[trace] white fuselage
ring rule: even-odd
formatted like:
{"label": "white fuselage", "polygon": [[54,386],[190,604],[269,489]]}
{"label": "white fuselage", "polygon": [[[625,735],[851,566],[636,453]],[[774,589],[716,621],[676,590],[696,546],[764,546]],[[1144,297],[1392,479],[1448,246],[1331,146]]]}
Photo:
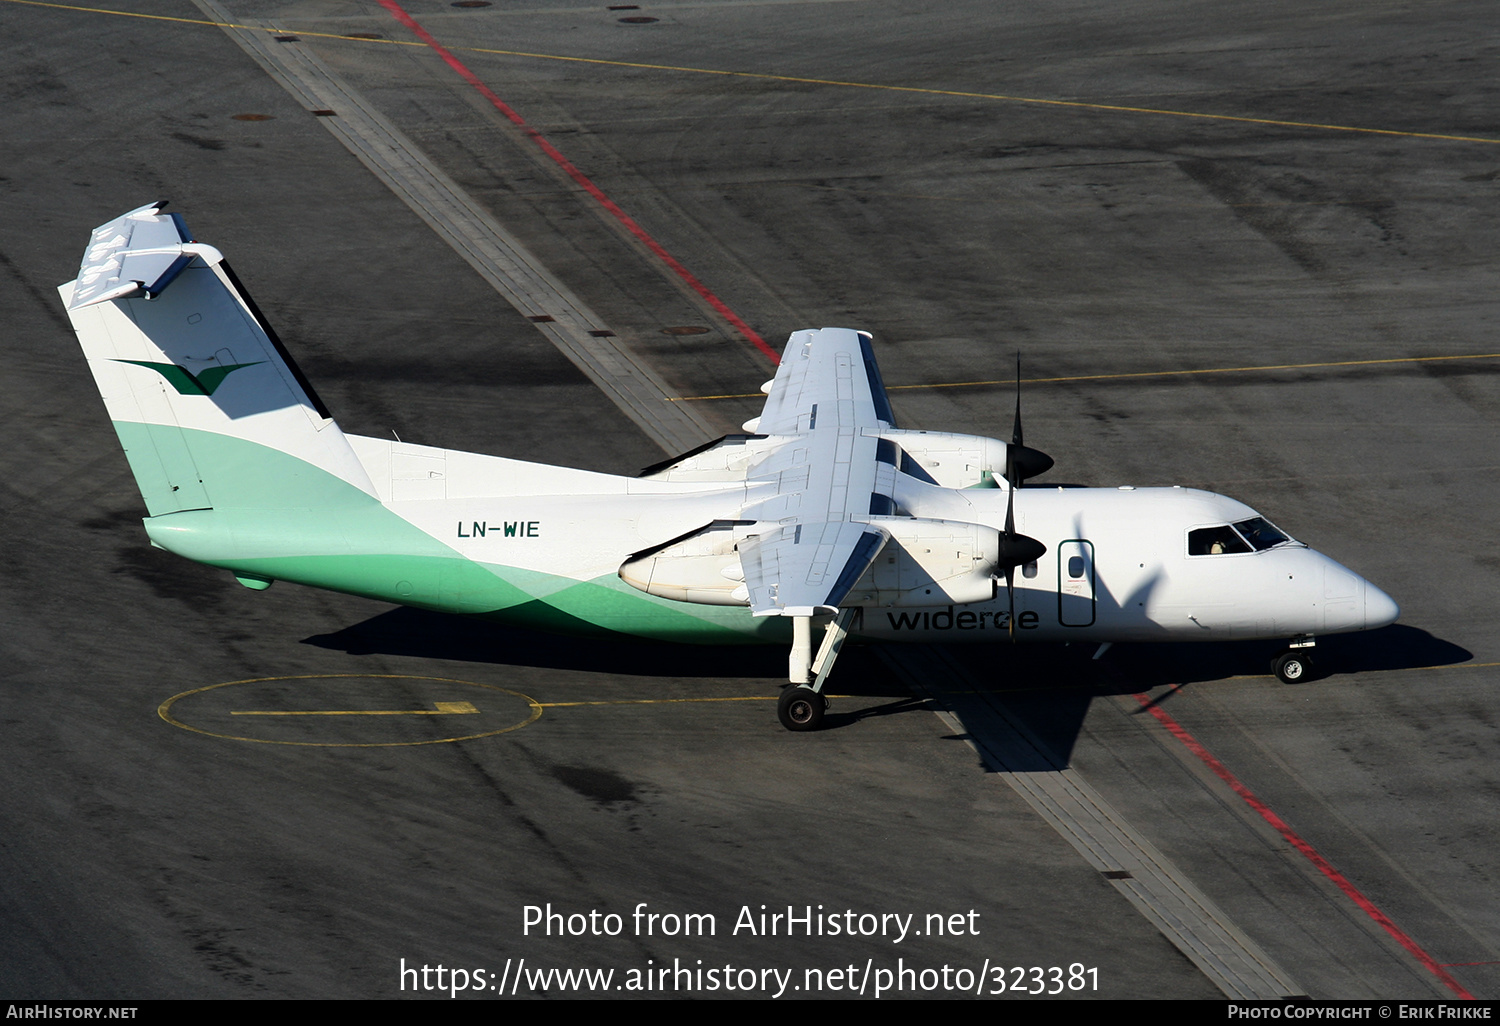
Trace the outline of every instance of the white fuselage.
{"label": "white fuselage", "polygon": [[[1048,553],[1034,564],[1015,570],[1016,639],[1101,641],[1278,638],[1362,630],[1393,622],[1400,610],[1382,591],[1328,557],[1292,540],[1260,551],[1191,555],[1187,538],[1192,530],[1243,521],[1258,516],[1250,507],[1226,496],[1185,488],[1049,488],[1037,486],[1016,491],[1015,530],[1046,543]],[[859,633],[869,636],[917,640],[980,640],[998,630],[1008,633],[1008,602],[1003,582],[991,603],[924,611],[919,624],[910,611],[866,609]],[[916,516],[970,519],[1003,527],[1007,495],[1003,489],[950,490],[908,482],[897,499]]]}
{"label": "white fuselage", "polygon": [[[851,629],[856,636],[895,641],[1035,641],[1221,640],[1290,637],[1363,630],[1391,623],[1400,610],[1380,589],[1328,557],[1292,540],[1258,551],[1190,555],[1187,536],[1196,529],[1245,521],[1258,515],[1249,506],[1225,496],[1181,487],[1133,488],[1034,487],[1017,489],[1014,506],[1015,529],[1046,544],[1046,556],[1014,571],[1016,624],[1011,632],[1007,591],[1001,579],[987,602],[923,604],[919,598],[894,601],[869,586],[894,554],[884,552],[845,604],[860,608]],[[615,575],[629,556],[717,520],[734,522],[757,499],[756,486],[723,482],[691,484],[603,475],[449,452],[442,498],[383,496],[391,510],[473,561],[583,581]],[[905,516],[1004,528],[1008,494],[1004,487],[954,489],[923,483],[901,473],[894,497]],[[487,479],[465,498],[455,486],[471,474],[453,473],[460,458]],[[727,548],[720,564],[730,578],[738,558]],[[433,460],[440,451],[405,445],[407,451]],[[357,439],[368,461],[368,446],[392,444]],[[735,581],[720,578],[727,593]]]}

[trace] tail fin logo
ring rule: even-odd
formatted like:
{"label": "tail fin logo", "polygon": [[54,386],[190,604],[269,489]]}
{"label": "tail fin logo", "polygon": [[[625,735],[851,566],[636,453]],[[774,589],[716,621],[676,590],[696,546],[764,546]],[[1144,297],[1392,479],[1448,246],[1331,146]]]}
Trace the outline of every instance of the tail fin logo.
{"label": "tail fin logo", "polygon": [[194,395],[211,396],[229,375],[236,370],[258,365],[266,361],[211,367],[196,375],[177,364],[130,360],[117,360],[120,362],[148,368],[156,371],[182,395]]}

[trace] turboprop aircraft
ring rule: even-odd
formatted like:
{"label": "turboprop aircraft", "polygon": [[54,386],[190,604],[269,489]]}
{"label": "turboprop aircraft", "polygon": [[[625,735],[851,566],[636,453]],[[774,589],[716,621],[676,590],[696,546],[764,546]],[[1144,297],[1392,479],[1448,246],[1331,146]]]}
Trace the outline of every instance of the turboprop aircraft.
{"label": "turboprop aircraft", "polygon": [[1019,397],[1012,441],[898,428],[878,371],[870,334],[836,327],[792,333],[760,416],[732,434],[628,478],[343,433],[216,248],[193,241],[182,219],[156,202],[95,229],[76,279],[59,289],[147,508],[144,524],[152,545],[230,572],[252,590],[283,580],[428,609],[478,615],[537,630],[715,643],[789,644],[789,681],[777,709],[789,730],[815,729],[825,712],[824,686],[844,639],[961,642],[1288,639],[1274,670],[1287,683],[1307,677],[1315,636],[1384,627],[1400,610],[1378,587],[1286,534],[1234,498],[1179,487],[1123,488],[1021,487],[1054,461],[1022,442]]}

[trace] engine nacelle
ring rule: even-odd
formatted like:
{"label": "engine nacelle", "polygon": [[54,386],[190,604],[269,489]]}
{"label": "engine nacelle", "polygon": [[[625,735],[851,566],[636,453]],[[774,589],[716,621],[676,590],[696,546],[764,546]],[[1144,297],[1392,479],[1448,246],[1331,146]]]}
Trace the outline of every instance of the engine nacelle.
{"label": "engine nacelle", "polygon": [[748,593],[744,585],[744,575],[735,543],[754,525],[754,521],[717,521],[652,549],[630,556],[618,570],[620,578],[641,591],[664,598],[709,605],[748,605]]}
{"label": "engine nacelle", "polygon": [[997,482],[1005,479],[1007,443],[993,438],[955,433],[892,429],[881,433],[881,437],[888,439],[898,445],[908,459],[902,461],[901,469],[915,477],[928,476],[935,483],[946,488],[998,487]]}
{"label": "engine nacelle", "polygon": [[[868,521],[891,535],[875,561],[840,604],[885,607],[919,607],[987,602],[996,597],[996,575],[1002,539],[997,529],[974,523],[893,516],[872,518]],[[755,521],[718,521],[626,559],[618,571],[622,580],[643,592],[672,600],[713,605],[748,605],[748,595],[736,543],[755,531]]]}

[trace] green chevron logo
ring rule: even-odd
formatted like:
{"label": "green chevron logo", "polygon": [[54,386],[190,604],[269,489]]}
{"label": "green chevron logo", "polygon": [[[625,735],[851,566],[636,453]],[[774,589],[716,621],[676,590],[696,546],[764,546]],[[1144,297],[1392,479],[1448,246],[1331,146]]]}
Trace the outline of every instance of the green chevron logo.
{"label": "green chevron logo", "polygon": [[197,375],[176,364],[129,360],[116,360],[120,362],[148,368],[159,372],[181,395],[196,395],[211,396],[229,374],[240,369],[258,365],[266,361],[211,367]]}

